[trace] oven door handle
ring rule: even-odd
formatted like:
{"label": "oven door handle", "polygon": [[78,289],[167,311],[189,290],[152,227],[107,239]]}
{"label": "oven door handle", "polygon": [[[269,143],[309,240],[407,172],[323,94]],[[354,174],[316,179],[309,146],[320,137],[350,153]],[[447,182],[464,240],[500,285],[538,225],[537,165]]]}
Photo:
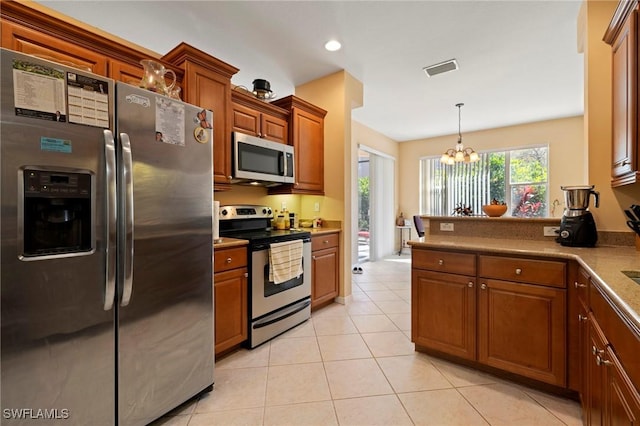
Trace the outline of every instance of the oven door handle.
{"label": "oven door handle", "polygon": [[295,314],[305,309],[311,304],[311,300],[307,300],[299,305],[291,307],[296,309],[294,309],[276,317],[269,316],[259,321],[252,325],[252,329],[257,329],[265,327],[278,322]]}

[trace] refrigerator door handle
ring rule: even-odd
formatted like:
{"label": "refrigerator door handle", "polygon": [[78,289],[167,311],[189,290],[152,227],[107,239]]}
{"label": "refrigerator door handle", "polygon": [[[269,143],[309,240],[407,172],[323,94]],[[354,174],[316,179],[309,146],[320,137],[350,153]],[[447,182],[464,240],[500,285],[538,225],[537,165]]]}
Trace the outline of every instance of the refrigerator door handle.
{"label": "refrigerator door handle", "polygon": [[113,134],[110,130],[104,130],[103,134],[104,138],[105,158],[106,197],[106,225],[105,229],[106,245],[106,263],[105,286],[103,309],[107,311],[112,309],[114,303],[116,284],[116,269],[117,259],[116,255],[117,239],[117,199],[116,176],[116,149]]}
{"label": "refrigerator door handle", "polygon": [[134,209],[133,188],[133,178],[132,155],[130,139],[127,133],[121,133],[120,138],[122,153],[122,182],[124,213],[124,247],[120,248],[124,266],[123,271],[123,291],[120,306],[128,306],[132,296],[133,274],[133,256],[134,252],[133,233]]}

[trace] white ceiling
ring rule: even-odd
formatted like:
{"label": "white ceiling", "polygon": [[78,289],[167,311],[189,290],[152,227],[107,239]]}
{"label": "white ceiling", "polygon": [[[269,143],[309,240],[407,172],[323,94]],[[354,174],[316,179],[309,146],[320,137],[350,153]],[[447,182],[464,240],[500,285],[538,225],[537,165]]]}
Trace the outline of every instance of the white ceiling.
{"label": "white ceiling", "polygon": [[[489,1],[448,1],[95,1],[37,1],[48,7],[162,54],[183,41],[241,69],[231,82],[251,88],[254,78],[267,79],[278,98],[293,93],[295,86],[344,69],[364,84],[364,106],[353,111],[355,120],[397,141],[403,141],[456,133],[458,124],[456,103],[462,102],[462,132],[583,114],[583,56],[577,52],[577,18],[580,0]],[[460,67],[457,71],[428,78],[421,68],[456,57]],[[322,45],[330,38],[337,38],[344,47],[338,52],[327,52]]]}

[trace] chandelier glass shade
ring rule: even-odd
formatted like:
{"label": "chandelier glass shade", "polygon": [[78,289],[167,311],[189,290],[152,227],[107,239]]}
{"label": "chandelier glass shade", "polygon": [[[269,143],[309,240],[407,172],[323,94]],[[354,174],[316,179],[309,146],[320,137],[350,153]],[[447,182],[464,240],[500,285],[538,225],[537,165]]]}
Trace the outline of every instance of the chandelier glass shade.
{"label": "chandelier glass shade", "polygon": [[479,161],[479,155],[470,147],[465,148],[462,143],[461,124],[461,107],[465,104],[459,103],[455,105],[459,111],[459,125],[458,140],[455,147],[444,152],[441,157],[440,162],[445,164],[452,165],[458,162],[462,162],[469,163]]}

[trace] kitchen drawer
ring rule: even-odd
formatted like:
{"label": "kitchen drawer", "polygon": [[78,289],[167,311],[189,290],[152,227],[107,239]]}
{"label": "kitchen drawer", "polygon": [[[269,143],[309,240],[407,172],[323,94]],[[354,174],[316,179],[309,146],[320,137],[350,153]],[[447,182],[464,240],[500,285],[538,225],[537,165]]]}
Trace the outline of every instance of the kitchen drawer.
{"label": "kitchen drawer", "polygon": [[475,254],[450,252],[434,250],[413,249],[412,252],[412,264],[414,268],[431,270],[441,272],[472,276],[476,276],[476,258]]}
{"label": "kitchen drawer", "polygon": [[320,250],[326,248],[337,247],[339,244],[339,235],[337,232],[332,234],[328,234],[312,236],[311,240],[312,246],[312,251]]}
{"label": "kitchen drawer", "polygon": [[511,281],[531,283],[561,288],[566,288],[566,263],[561,261],[541,260],[495,256],[479,255],[478,268],[480,277]]}
{"label": "kitchen drawer", "polygon": [[220,272],[247,266],[247,247],[235,247],[237,248],[232,248],[217,250],[214,253],[214,273]]}

